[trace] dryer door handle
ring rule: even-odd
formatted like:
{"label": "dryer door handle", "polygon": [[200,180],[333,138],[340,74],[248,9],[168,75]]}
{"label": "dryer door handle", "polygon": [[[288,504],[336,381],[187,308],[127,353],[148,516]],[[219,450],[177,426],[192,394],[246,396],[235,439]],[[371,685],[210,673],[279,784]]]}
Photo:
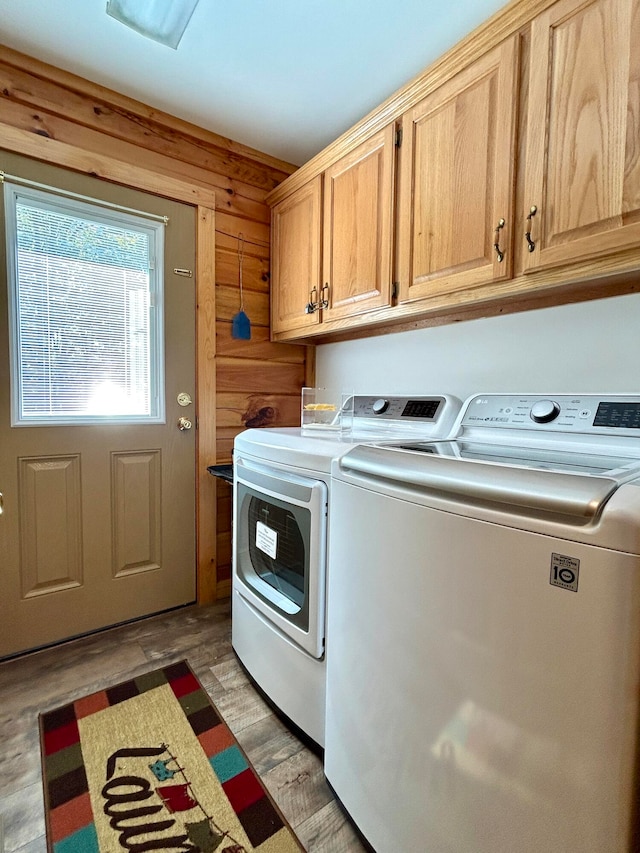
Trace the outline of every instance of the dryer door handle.
{"label": "dryer door handle", "polygon": [[359,446],[343,456],[339,463],[340,470],[364,476],[372,485],[376,480],[381,488],[386,480],[399,487],[441,495],[461,503],[496,503],[517,509],[569,517],[580,523],[585,523],[597,516],[608,499],[616,490],[618,483],[612,478],[527,469],[449,458],[433,455],[412,454],[381,447]]}

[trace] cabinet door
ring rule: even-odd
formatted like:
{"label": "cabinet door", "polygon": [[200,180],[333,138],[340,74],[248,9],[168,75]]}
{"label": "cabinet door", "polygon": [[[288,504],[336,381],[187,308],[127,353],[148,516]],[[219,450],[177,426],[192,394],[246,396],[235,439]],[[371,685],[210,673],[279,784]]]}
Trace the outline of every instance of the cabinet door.
{"label": "cabinet door", "polygon": [[517,89],[517,47],[515,38],[510,38],[471,65],[408,111],[403,117],[399,195],[398,262],[401,302],[450,293],[510,277],[512,270],[511,243],[514,174]]}
{"label": "cabinet door", "polygon": [[[271,323],[272,333],[308,328],[318,324],[320,320],[319,304],[321,288],[320,264],[321,260],[321,221],[322,177],[318,176],[272,208],[271,260]],[[317,306],[313,312],[307,314],[306,307],[310,302]]]}
{"label": "cabinet door", "polygon": [[[532,22],[532,33],[525,189],[522,231],[530,230],[530,251],[525,252],[524,268],[529,271],[602,256],[636,245],[640,239],[640,6],[638,0],[560,0]],[[536,211],[525,230],[525,217],[535,205]]]}
{"label": "cabinet door", "polygon": [[324,176],[324,209],[323,296],[328,303],[323,312],[323,321],[361,313],[390,304],[392,276],[392,239],[395,162],[395,125],[390,125],[366,141],[327,169]]}

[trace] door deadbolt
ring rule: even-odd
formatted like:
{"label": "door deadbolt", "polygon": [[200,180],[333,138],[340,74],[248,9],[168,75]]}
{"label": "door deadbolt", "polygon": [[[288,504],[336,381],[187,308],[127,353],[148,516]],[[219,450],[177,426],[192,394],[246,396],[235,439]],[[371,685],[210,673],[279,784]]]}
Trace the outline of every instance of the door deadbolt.
{"label": "door deadbolt", "polygon": [[192,403],[192,398],[188,393],[184,392],[180,392],[177,396],[177,403],[182,407],[186,407]]}

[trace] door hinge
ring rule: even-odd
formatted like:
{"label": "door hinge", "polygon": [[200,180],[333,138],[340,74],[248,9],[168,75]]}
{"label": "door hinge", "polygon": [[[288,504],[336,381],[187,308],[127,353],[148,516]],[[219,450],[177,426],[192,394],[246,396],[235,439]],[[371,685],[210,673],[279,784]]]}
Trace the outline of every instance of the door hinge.
{"label": "door hinge", "polygon": [[402,144],[403,132],[402,128],[398,128],[396,131],[395,138],[395,145],[398,149]]}

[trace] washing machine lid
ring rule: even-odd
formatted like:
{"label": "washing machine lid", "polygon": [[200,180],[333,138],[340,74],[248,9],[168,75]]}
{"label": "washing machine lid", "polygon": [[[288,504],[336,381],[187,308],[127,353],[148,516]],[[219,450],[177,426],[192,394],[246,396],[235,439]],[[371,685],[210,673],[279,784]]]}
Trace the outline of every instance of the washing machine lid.
{"label": "washing machine lid", "polygon": [[605,476],[619,483],[640,474],[640,458],[636,456],[626,456],[583,452],[576,448],[558,449],[548,446],[517,445],[511,444],[483,443],[459,439],[447,442],[416,442],[390,445],[397,449],[423,454],[440,456],[455,459],[501,465],[507,465],[540,471],[552,471],[598,477]]}
{"label": "washing machine lid", "polygon": [[623,482],[640,477],[640,460],[636,458],[598,457],[548,450],[533,451],[529,448],[501,447],[494,445],[481,446],[458,441],[433,443],[378,446],[358,446],[343,456],[334,468],[334,477],[355,475],[366,478],[369,488],[376,488],[376,483],[392,483],[406,490],[415,490],[452,498],[461,503],[484,503],[526,512],[542,513],[584,524],[597,517],[606,503]]}
{"label": "washing machine lid", "polygon": [[332,460],[342,455],[357,444],[356,440],[341,434],[323,434],[307,435],[299,428],[262,428],[247,430],[236,437],[234,444],[234,460],[250,457],[259,462],[285,465],[311,472],[329,474]]}
{"label": "washing machine lid", "polygon": [[549,513],[583,523],[596,517],[619,486],[632,480],[640,484],[640,395],[613,395],[591,394],[574,395],[480,394],[467,399],[454,430],[455,438],[444,442],[400,442],[384,447],[357,447],[341,459],[340,470],[354,472],[380,482],[386,481],[428,493],[445,494],[459,501],[483,501],[528,511]]}

